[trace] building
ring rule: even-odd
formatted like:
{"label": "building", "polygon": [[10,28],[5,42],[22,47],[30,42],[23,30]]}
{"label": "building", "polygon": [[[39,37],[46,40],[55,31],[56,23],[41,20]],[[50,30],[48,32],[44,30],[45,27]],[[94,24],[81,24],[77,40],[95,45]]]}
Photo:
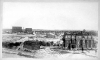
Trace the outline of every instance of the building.
{"label": "building", "polygon": [[25,31],[24,32],[29,34],[33,34],[32,28],[25,28]]}
{"label": "building", "polygon": [[97,40],[96,42],[93,38],[93,34],[92,36],[90,33],[82,31],[77,31],[79,32],[75,32],[67,33],[65,32],[62,39],[63,40],[63,44],[64,48],[68,49],[69,50],[78,49],[76,50],[85,49],[83,50],[90,49],[95,49],[96,48]]}
{"label": "building", "polygon": [[15,27],[12,27],[12,33],[19,33],[23,32],[22,27],[17,26],[13,26]]}

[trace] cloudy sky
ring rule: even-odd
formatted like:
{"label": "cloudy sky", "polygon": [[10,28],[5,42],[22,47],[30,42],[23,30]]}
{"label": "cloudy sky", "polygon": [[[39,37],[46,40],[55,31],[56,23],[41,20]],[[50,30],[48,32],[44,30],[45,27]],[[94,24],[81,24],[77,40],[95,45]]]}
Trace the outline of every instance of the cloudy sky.
{"label": "cloudy sky", "polygon": [[57,29],[62,30],[78,30],[82,29],[91,30],[97,30],[98,28],[98,3],[94,2],[56,2],[58,3],[54,2],[26,2],[27,3],[23,2],[24,3],[20,2],[6,2],[4,3],[3,4],[3,28],[12,28],[12,26],[21,26],[25,28],[42,29],[48,29],[53,30]]}

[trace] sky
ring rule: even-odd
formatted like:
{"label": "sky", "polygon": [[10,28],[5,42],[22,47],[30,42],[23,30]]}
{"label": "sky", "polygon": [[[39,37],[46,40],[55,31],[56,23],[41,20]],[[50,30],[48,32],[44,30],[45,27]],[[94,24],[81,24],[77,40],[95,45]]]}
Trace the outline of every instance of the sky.
{"label": "sky", "polygon": [[84,30],[82,29],[91,30],[98,30],[98,3],[94,2],[4,2],[3,5],[3,28],[12,28],[12,26],[21,26],[25,28],[42,29],[59,30]]}

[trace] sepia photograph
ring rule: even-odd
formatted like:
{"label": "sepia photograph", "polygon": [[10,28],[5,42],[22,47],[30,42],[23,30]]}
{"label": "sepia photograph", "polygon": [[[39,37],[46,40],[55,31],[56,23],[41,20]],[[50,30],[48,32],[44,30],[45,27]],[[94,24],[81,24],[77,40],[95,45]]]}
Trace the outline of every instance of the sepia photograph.
{"label": "sepia photograph", "polygon": [[2,16],[3,14],[2,21],[2,58],[14,58],[14,59],[19,58],[23,58],[42,59],[50,59],[48,58],[54,59],[61,60],[59,59],[67,60],[86,59],[86,60],[90,59],[97,60],[98,58],[98,2],[78,2],[60,1],[38,1],[33,1],[31,2],[3,2],[2,10]]}

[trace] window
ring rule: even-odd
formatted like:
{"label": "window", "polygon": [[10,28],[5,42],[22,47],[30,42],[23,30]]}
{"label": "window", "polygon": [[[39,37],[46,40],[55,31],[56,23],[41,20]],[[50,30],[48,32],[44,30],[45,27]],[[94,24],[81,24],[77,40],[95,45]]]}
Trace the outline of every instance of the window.
{"label": "window", "polygon": [[71,36],[70,35],[66,35],[65,38],[71,38]]}
{"label": "window", "polygon": [[75,38],[80,39],[82,38],[82,36],[78,36]]}
{"label": "window", "polygon": [[66,34],[65,38],[68,38]]}
{"label": "window", "polygon": [[88,36],[89,39],[91,39],[91,36]]}
{"label": "window", "polygon": [[68,34],[68,38],[71,38],[70,34],[69,36]]}
{"label": "window", "polygon": [[75,36],[72,36],[72,39],[75,39]]}
{"label": "window", "polygon": [[88,36],[84,36],[86,40],[88,37]]}

